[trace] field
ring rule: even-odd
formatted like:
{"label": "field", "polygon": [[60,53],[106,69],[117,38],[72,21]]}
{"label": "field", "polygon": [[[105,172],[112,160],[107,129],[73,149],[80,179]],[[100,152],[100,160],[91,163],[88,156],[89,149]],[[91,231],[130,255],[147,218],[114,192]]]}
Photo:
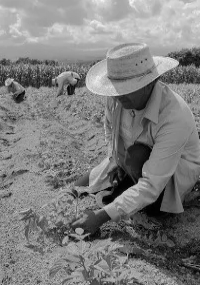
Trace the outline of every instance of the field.
{"label": "field", "polygon": [[[48,216],[53,200],[59,202],[63,194],[73,185],[73,181],[88,169],[96,165],[105,157],[107,150],[104,140],[103,122],[104,114],[104,102],[105,98],[92,95],[85,87],[78,88],[74,96],[62,96],[55,100],[56,89],[47,87],[34,88],[27,87],[27,100],[19,105],[15,103],[2,86],[0,90],[0,127],[1,133],[0,140],[1,144],[0,153],[1,159],[0,178],[1,182],[0,193],[0,285],[61,285],[66,272],[61,271],[50,279],[49,270],[60,256],[64,258],[66,253],[65,248],[60,242],[60,237],[64,237],[63,232],[56,236],[60,223],[56,223],[54,236],[50,235],[42,240],[35,240],[34,232],[30,234],[30,242],[28,243],[24,233],[24,225],[20,218],[19,211],[30,208],[40,215]],[[109,222],[105,225],[93,236],[86,239],[86,244],[94,245],[100,240],[112,245],[118,243],[126,245],[129,250],[129,265],[138,281],[130,284],[151,285],[200,285],[200,267],[193,268],[195,264],[200,264],[200,216],[199,203],[197,199],[187,201],[184,213],[164,219],[153,219],[142,213],[137,213],[132,223],[122,222],[118,224]],[[180,93],[188,103],[193,111],[198,129],[200,130],[200,86],[191,84],[171,85],[172,89]],[[78,215],[85,209],[97,209],[94,198],[86,196],[79,200]],[[67,211],[71,214],[73,210],[69,204]]]}
{"label": "field", "polygon": [[[32,87],[39,88],[43,86],[51,87],[51,80],[62,72],[65,71],[72,70],[80,75],[81,79],[78,84],[78,87],[83,87],[85,84],[85,78],[87,73],[89,69],[94,63],[61,65],[31,64],[26,64],[22,63],[20,64],[0,65],[0,75],[1,73],[0,82],[0,86],[3,86],[6,79],[9,77],[13,78],[20,83],[25,87]],[[177,84],[200,84],[200,68],[195,67],[194,65],[184,66],[181,65],[161,76],[161,79],[163,82]]]}

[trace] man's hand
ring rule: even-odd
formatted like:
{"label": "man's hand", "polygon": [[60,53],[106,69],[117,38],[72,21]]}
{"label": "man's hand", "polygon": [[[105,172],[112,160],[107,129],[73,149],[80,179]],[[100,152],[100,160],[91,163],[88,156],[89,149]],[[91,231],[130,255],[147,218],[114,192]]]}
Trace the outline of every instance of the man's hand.
{"label": "man's hand", "polygon": [[13,95],[13,99],[16,99],[18,97],[19,93],[20,92],[15,92]]}
{"label": "man's hand", "polygon": [[79,218],[79,219],[72,223],[72,225],[71,225],[73,229],[80,228],[82,228],[83,229],[85,233],[89,233],[93,234],[94,233],[106,222],[110,220],[110,218],[106,211],[102,209],[95,211],[88,211],[88,213],[84,213],[82,217]]}

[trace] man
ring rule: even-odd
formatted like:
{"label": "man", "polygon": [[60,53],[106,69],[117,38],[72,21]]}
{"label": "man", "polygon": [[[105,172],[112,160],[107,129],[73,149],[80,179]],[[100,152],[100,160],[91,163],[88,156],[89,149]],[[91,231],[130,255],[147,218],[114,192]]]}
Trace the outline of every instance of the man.
{"label": "man", "polygon": [[22,103],[20,102],[24,101],[25,97],[25,89],[22,85],[17,82],[12,78],[7,78],[5,81],[5,86],[7,87],[8,93],[13,93],[13,98],[16,103]]}
{"label": "man", "polygon": [[65,71],[58,75],[56,78],[52,79],[52,85],[58,87],[57,96],[57,97],[62,95],[64,90],[64,85],[67,85],[67,89],[68,95],[72,95],[75,93],[75,89],[77,84],[80,79],[80,75],[75,72],[69,71]]}
{"label": "man", "polygon": [[100,164],[75,183],[76,186],[89,186],[88,192],[94,193],[102,199],[102,208],[89,215],[85,214],[72,224],[73,228],[81,227],[87,232],[94,233],[101,225],[109,220],[118,221],[129,217],[142,209],[152,216],[156,216],[165,213],[180,213],[184,211],[183,204],[185,197],[192,190],[200,175],[200,147],[198,135],[193,115],[189,107],[183,99],[166,85],[158,80],[161,75],[178,65],[176,60],[166,57],[151,56],[149,49],[146,44],[131,43],[117,46],[108,51],[106,59],[93,66],[89,71],[86,77],[86,87],[95,94],[107,97],[105,116],[105,136],[109,146],[108,157]]}

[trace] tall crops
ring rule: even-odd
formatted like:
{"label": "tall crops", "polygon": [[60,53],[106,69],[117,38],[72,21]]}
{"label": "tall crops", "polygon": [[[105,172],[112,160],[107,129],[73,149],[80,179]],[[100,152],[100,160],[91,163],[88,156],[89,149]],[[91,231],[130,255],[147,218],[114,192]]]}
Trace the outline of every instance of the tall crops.
{"label": "tall crops", "polygon": [[[51,87],[51,80],[59,74],[64,71],[68,71],[68,70],[76,72],[81,75],[81,79],[78,86],[85,86],[85,77],[88,71],[92,64],[78,65],[79,64],[58,65],[54,66],[54,65],[39,64],[35,65],[29,64],[12,64],[10,65],[0,65],[0,85],[3,86],[6,79],[9,77],[13,78],[20,83],[25,87],[31,86],[38,88],[41,86],[46,86]],[[187,83],[200,84],[200,68],[196,68],[193,64],[189,66],[179,66],[175,68],[161,76],[161,80],[167,83],[175,83],[173,84]]]}
{"label": "tall crops", "polygon": [[173,69],[161,76],[162,81],[167,82],[165,83],[183,84],[181,83],[194,84],[200,84],[200,68],[197,68],[193,65],[189,65],[191,66],[179,66]]}
{"label": "tall crops", "polygon": [[37,65],[25,64],[12,64],[7,66],[1,65],[0,66],[0,85],[2,86],[8,77],[13,78],[20,83],[25,87],[31,86],[34,87],[38,88],[41,86],[51,86],[51,80],[58,75],[64,71],[68,71],[68,70],[76,72],[81,76],[81,79],[79,83],[79,86],[83,86],[85,81],[85,77],[87,72],[88,71],[90,66],[89,65],[85,66],[84,65],[80,66],[76,64],[67,65],[53,66],[42,64]]}

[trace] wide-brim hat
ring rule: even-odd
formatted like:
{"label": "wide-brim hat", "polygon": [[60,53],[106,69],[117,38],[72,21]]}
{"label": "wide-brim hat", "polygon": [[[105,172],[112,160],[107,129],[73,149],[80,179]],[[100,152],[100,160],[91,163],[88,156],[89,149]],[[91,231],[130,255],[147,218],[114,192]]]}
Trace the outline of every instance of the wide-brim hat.
{"label": "wide-brim hat", "polygon": [[179,65],[178,61],[168,57],[158,56],[152,56],[150,52],[149,48],[146,44],[142,43],[127,43],[115,47],[107,51],[106,59],[105,59],[92,66],[88,72],[86,78],[86,86],[92,93],[105,96],[119,96],[131,93],[140,89],[147,85],[163,74]]}
{"label": "wide-brim hat", "polygon": [[78,80],[82,79],[81,78],[79,74],[75,72],[72,72],[73,76],[72,74],[73,78],[74,78]]}
{"label": "wide-brim hat", "polygon": [[11,85],[14,80],[13,78],[7,78],[5,81],[5,86],[7,87]]}

